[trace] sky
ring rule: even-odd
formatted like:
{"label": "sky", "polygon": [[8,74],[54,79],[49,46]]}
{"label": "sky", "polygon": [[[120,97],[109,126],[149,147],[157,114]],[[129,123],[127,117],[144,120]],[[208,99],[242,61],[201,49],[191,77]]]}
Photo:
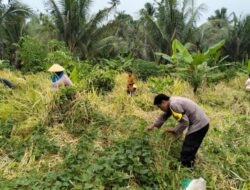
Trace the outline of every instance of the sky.
{"label": "sky", "polygon": [[[235,12],[237,16],[250,14],[250,0],[196,0],[196,4],[198,5],[202,3],[206,4],[206,10],[198,23],[200,24],[205,22],[206,21],[208,17],[212,15],[216,9],[220,9],[221,7],[225,7],[228,9],[228,13]],[[138,11],[142,8],[143,8],[145,3],[148,2],[154,3],[154,0],[120,0],[121,2],[117,9],[119,11],[124,11],[129,14],[133,16],[134,18],[138,18]],[[45,1],[47,0],[19,0],[22,2],[28,5],[34,9],[34,10],[45,11]],[[94,0],[91,8],[91,12],[95,13],[96,12],[100,9],[101,9],[110,5],[107,3],[111,0]],[[3,0],[6,1],[8,0]]]}

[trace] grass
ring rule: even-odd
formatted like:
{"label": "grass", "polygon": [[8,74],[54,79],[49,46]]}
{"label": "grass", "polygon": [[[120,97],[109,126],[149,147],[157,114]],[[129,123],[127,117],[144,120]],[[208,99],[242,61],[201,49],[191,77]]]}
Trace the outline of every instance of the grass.
{"label": "grass", "polygon": [[133,98],[126,95],[126,74],[117,75],[113,91],[104,95],[98,95],[95,91],[89,92],[79,86],[71,89],[64,89],[57,92],[51,91],[49,78],[47,74],[26,75],[16,72],[0,71],[1,77],[7,78],[17,84],[17,89],[11,91],[0,84],[0,179],[0,189],[153,189],[181,189],[181,183],[182,179],[203,177],[207,182],[207,190],[250,190],[250,153],[248,132],[250,124],[250,94],[244,91],[245,76],[238,76],[228,82],[223,82],[209,86],[205,85],[194,95],[189,84],[178,79],[174,79],[170,86],[164,87],[163,92],[188,97],[196,101],[206,112],[211,120],[211,128],[198,153],[196,167],[192,170],[182,168],[177,160],[179,156],[183,138],[173,142],[170,136],[164,134],[164,128],[176,125],[172,118],[159,130],[155,130],[149,134],[143,131],[155,118],[160,112],[151,104],[155,94],[151,93],[152,83],[137,81],[138,90]]}

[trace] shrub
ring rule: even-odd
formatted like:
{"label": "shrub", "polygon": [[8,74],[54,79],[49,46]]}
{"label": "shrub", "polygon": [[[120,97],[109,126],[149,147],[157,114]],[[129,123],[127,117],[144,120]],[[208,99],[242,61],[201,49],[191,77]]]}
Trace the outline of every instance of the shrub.
{"label": "shrub", "polygon": [[70,72],[72,72],[76,64],[78,64],[78,60],[77,62],[73,57],[72,53],[67,49],[64,42],[55,40],[51,40],[48,44],[48,46],[49,52],[47,58],[46,56],[46,61],[49,66],[50,66],[56,63],[61,65],[65,68],[67,73],[70,74]]}
{"label": "shrub", "polygon": [[209,74],[208,77],[208,82],[213,83],[217,83],[223,80],[228,81],[229,81],[235,77],[240,73],[243,73],[244,69],[243,65],[239,64],[240,63],[235,64],[231,63],[232,65],[226,67],[226,66],[219,67],[219,68],[213,71],[213,73]]}
{"label": "shrub", "polygon": [[56,51],[48,53],[48,55],[46,59],[47,64],[49,65],[48,67],[56,63],[62,65],[66,70],[66,72],[68,72],[72,71],[74,66],[77,62],[74,61],[71,54],[70,53],[70,52],[59,50]]}
{"label": "shrub", "polygon": [[106,71],[98,68],[93,71],[92,72],[87,80],[87,86],[88,90],[91,90],[93,87],[97,92],[102,93],[108,92],[110,91],[114,88],[115,82],[115,76],[114,72],[110,71]]}
{"label": "shrub", "polygon": [[10,65],[9,60],[0,60],[0,70],[5,69],[12,69],[12,66]]}
{"label": "shrub", "polygon": [[47,50],[46,46],[42,44],[37,40],[28,36],[22,38],[19,43],[20,43],[20,55],[22,62],[22,70],[26,72],[35,72],[44,71],[46,68],[45,59],[47,55]]}
{"label": "shrub", "polygon": [[103,67],[104,67],[111,70],[118,71],[124,71],[128,69],[132,66],[133,60],[132,56],[130,53],[127,57],[123,57],[119,56],[114,59],[101,59],[99,64]]}
{"label": "shrub", "polygon": [[146,61],[142,60],[136,60],[133,65],[132,68],[136,76],[137,77],[142,80],[144,80],[144,81],[148,79],[148,77],[156,76],[160,76],[164,74],[164,68],[161,66],[157,65],[157,63],[153,62]]}
{"label": "shrub", "polygon": [[171,91],[171,85],[172,87],[174,82],[173,79],[171,77],[157,78],[150,77],[148,81],[150,86],[150,91],[153,93],[159,94],[160,93],[170,93]]}

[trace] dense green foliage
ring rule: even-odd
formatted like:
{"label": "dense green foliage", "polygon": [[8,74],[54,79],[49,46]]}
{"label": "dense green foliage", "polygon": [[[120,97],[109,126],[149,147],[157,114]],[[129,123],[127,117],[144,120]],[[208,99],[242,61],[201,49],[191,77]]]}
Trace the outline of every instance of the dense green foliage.
{"label": "dense green foliage", "polygon": [[[193,43],[192,49],[203,52],[209,47],[224,39],[225,43],[222,53],[222,57],[227,56],[230,61],[240,61],[248,58],[250,47],[249,42],[249,30],[250,22],[249,15],[240,17],[232,13],[228,13],[226,7],[220,10],[216,10],[215,15],[210,16],[208,21],[199,26],[195,25],[206,8],[204,4],[197,5],[195,0],[165,0],[159,1],[155,4],[146,3],[144,7],[139,12],[139,17],[136,21],[131,15],[114,11],[119,4],[119,1],[112,1],[109,8],[105,8],[90,16],[89,11],[91,9],[92,1],[86,0],[73,0],[75,1],[63,0],[58,1],[50,0],[47,2],[49,13],[37,15],[32,14],[31,9],[15,0],[8,3],[1,2],[1,15],[0,20],[1,24],[0,31],[1,35],[0,44],[0,55],[1,59],[9,59],[11,64],[18,68],[20,67],[20,60],[19,49],[25,48],[22,52],[27,51],[26,47],[21,47],[17,46],[20,40],[27,35],[40,43],[30,44],[35,45],[47,46],[48,41],[56,39],[64,42],[68,49],[76,56],[80,59],[85,59],[96,60],[102,58],[114,58],[120,55],[126,56],[130,54],[135,58],[151,61],[158,61],[154,55],[154,52],[159,52],[171,54],[171,45],[174,39],[178,39],[182,44]],[[23,65],[30,65],[29,61],[24,55],[20,57]],[[115,16],[106,23],[104,19],[113,13]],[[34,51],[40,48],[34,46]],[[59,51],[57,55],[61,55]]]}
{"label": "dense green foliage", "polygon": [[141,60],[135,60],[135,62],[133,64],[132,68],[136,76],[140,79],[145,81],[148,77],[155,76],[167,75],[166,74],[166,67],[163,65],[158,65],[154,62],[152,62]]}
{"label": "dense green foliage", "polygon": [[31,71],[35,72],[44,71],[46,68],[45,59],[47,55],[47,51],[46,46],[42,44],[37,40],[27,36],[27,37],[22,38],[20,42],[20,57],[23,63],[23,68],[22,66],[23,71]]}

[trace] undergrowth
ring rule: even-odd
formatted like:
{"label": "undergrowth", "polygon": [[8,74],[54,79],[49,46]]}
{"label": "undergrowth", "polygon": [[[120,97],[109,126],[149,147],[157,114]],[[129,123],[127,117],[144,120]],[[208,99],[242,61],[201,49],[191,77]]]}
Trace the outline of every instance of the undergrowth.
{"label": "undergrowth", "polygon": [[[94,89],[90,91],[77,85],[70,88],[64,88],[56,92],[50,89],[49,77],[45,74],[28,75],[24,76],[19,73],[4,71],[0,71],[1,76],[9,79],[18,85],[16,90],[9,90],[1,85],[0,90],[0,189],[91,189],[181,189],[181,183],[182,179],[203,177],[207,182],[207,190],[250,190],[250,154],[248,133],[250,124],[250,94],[244,91],[244,76],[239,76],[226,82],[221,82],[215,85],[203,86],[195,95],[188,83],[177,78],[165,77],[152,77],[145,81],[137,81],[138,90],[133,98],[126,95],[126,74],[120,74],[116,75],[115,86],[111,92],[104,94],[97,93]],[[148,134],[143,131],[155,118],[160,112],[151,104],[155,93],[162,92],[173,95],[185,96],[194,100],[205,110],[211,121],[211,127],[198,153],[195,168],[191,170],[182,167],[178,161],[183,137],[174,142],[170,136],[164,133],[164,128],[175,126],[175,122],[172,118],[160,129]]]}

